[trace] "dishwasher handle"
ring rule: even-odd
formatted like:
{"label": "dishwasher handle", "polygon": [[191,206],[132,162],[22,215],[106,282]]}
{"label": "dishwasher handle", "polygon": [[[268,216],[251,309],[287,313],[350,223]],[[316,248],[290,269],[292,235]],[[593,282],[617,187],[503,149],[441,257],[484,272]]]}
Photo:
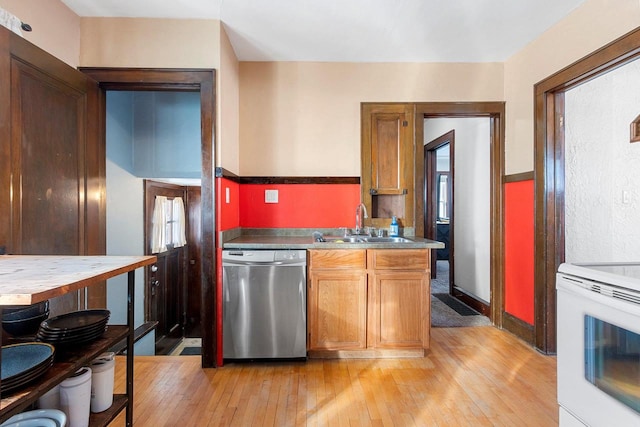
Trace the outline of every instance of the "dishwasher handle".
{"label": "dishwasher handle", "polygon": [[224,266],[232,265],[237,266],[268,266],[291,265],[305,265],[305,263],[298,261],[291,262],[279,261],[268,261],[264,262],[256,261],[251,261],[237,260],[239,261],[231,260],[224,260],[223,263]]}

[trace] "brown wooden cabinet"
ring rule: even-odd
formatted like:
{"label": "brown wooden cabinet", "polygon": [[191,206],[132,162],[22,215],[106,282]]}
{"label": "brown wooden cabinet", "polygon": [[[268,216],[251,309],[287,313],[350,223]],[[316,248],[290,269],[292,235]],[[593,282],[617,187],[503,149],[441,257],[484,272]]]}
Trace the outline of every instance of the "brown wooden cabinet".
{"label": "brown wooden cabinet", "polygon": [[311,250],[309,259],[308,300],[308,320],[309,350],[365,349],[366,345],[367,276],[366,271],[366,250]]}
{"label": "brown wooden cabinet", "polygon": [[361,199],[369,211],[370,218],[366,223],[378,227],[387,227],[392,216],[397,216],[402,227],[413,227],[414,193],[414,146],[413,137],[414,105],[401,103],[379,104],[363,103],[361,109]]}
{"label": "brown wooden cabinet", "polygon": [[408,348],[428,348],[430,328],[430,305],[429,250],[399,249],[368,250],[368,266],[369,270],[368,293],[369,303],[367,337],[368,347],[397,349]]}
{"label": "brown wooden cabinet", "polygon": [[309,250],[308,321],[309,340],[308,347],[310,357],[386,357],[391,356],[420,357],[429,346],[430,328],[430,306],[429,271],[430,249],[357,249],[353,250]]}

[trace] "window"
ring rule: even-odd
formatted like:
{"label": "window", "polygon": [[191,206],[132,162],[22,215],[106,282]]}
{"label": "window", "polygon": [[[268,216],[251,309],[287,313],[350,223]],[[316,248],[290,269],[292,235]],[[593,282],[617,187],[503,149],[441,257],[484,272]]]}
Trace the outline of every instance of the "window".
{"label": "window", "polygon": [[155,200],[153,219],[153,223],[151,253],[158,253],[166,251],[170,248],[177,248],[186,245],[186,223],[183,199],[179,197],[170,199],[164,196],[157,196]]}

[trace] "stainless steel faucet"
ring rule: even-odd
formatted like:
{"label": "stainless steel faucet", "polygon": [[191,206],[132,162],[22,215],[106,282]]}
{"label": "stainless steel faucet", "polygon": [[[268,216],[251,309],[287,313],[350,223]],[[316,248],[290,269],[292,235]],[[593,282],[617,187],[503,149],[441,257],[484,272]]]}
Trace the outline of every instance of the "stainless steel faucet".
{"label": "stainless steel faucet", "polygon": [[361,232],[363,229],[363,219],[369,218],[368,217],[366,206],[362,203],[360,203],[356,208],[356,213],[355,234],[357,235],[361,234]]}

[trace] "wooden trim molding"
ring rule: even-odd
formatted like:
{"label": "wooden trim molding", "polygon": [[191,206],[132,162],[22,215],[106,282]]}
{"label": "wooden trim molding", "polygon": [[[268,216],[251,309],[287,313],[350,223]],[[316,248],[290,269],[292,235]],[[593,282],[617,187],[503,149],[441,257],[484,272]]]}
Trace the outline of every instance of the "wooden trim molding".
{"label": "wooden trim molding", "polygon": [[529,171],[531,172],[526,172],[508,175],[503,176],[503,183],[508,183],[525,181],[534,180],[535,176],[535,172],[533,171]]}
{"label": "wooden trim molding", "polygon": [[242,177],[234,174],[223,168],[218,167],[216,170],[216,178],[225,178],[240,184],[271,184],[275,185],[280,184],[353,184],[360,185],[360,177],[275,177]]}
{"label": "wooden trim molding", "polygon": [[630,125],[630,141],[631,143],[640,142],[640,115],[634,119]]}
{"label": "wooden trim molding", "polygon": [[640,28],[630,32],[534,85],[535,102],[534,106],[535,138],[534,142],[535,176],[535,312],[534,320],[535,346],[541,351],[547,353],[556,353],[556,335],[555,274],[560,264],[565,261],[564,232],[564,92],[571,88],[588,81],[640,57]]}
{"label": "wooden trim molding", "polygon": [[512,333],[527,343],[533,345],[535,340],[534,326],[529,324],[518,318],[510,314],[505,312],[503,319],[503,328],[508,331]]}
{"label": "wooden trim molding", "polygon": [[[201,269],[202,287],[201,291],[202,307],[201,317],[202,325],[211,325],[202,329],[202,367],[215,367],[217,362],[217,348],[221,338],[216,332],[218,313],[216,309],[217,292],[216,275],[216,242],[214,201],[216,196],[214,183],[215,145],[215,127],[216,71],[212,69],[161,69],[139,68],[106,68],[80,67],[80,71],[97,81],[103,92],[110,90],[126,90],[130,91],[147,90],[173,90],[196,91],[200,92],[202,153],[202,187],[201,214],[202,256]],[[103,100],[100,106],[100,114],[103,121],[106,113],[106,106],[103,95]]]}

